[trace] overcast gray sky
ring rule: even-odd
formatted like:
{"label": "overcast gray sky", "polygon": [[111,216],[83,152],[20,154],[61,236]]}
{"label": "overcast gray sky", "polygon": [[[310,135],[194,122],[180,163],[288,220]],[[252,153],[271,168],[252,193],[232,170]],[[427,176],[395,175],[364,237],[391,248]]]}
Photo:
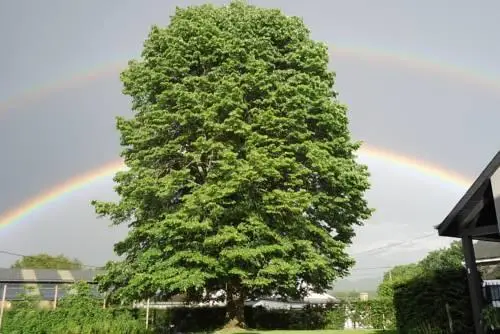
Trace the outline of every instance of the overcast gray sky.
{"label": "overcast gray sky", "polygon": [[[473,179],[500,147],[500,133],[495,129],[500,122],[500,85],[499,2],[483,0],[480,6],[465,0],[418,1],[384,0],[263,1],[250,3],[281,8],[286,14],[302,16],[316,38],[332,45],[332,67],[337,73],[337,89],[342,100],[349,105],[353,136],[369,144],[435,164]],[[129,115],[129,100],[122,95],[117,69],[112,66],[138,56],[151,24],[167,25],[176,5],[198,4],[202,1],[120,0],[99,1],[95,0],[11,0],[0,2],[0,142],[2,146],[0,182],[0,212],[4,212],[65,181],[118,158],[119,147],[114,122],[115,115]],[[413,261],[420,258],[428,251],[445,244],[451,240],[433,237],[410,241],[432,231],[432,226],[438,224],[464,192],[464,188],[379,159],[361,156],[361,160],[371,168],[373,188],[367,196],[378,212],[360,231],[351,250],[358,260],[355,277],[378,277],[383,269],[368,269]],[[97,220],[88,201],[95,198],[113,198],[111,179],[104,179],[47,205],[16,223],[0,230],[0,249],[26,254],[42,252],[61,253],[77,257],[86,263],[100,265],[112,256],[112,244],[124,234],[124,229],[110,229],[105,221]],[[77,79],[103,68],[109,73],[85,80]],[[16,259],[0,253],[0,266],[8,266]],[[371,249],[400,243],[382,252],[366,252]]]}

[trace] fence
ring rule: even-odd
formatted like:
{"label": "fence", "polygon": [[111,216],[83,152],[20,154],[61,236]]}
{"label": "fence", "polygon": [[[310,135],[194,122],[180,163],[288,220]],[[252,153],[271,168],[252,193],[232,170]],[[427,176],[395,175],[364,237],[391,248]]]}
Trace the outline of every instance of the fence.
{"label": "fence", "polygon": [[[72,284],[65,283],[61,284],[45,283],[32,284],[20,283],[0,283],[0,291],[1,295],[0,306],[0,320],[4,310],[12,308],[12,303],[18,301],[25,299],[25,296],[31,296],[40,300],[40,306],[47,308],[56,308],[58,300],[69,294],[75,293],[72,289]],[[92,295],[102,298],[102,295],[99,293],[95,284],[90,284],[90,290]]]}
{"label": "fence", "polygon": [[[72,284],[65,283],[61,284],[45,283],[32,284],[18,283],[0,283],[0,291],[5,291],[5,297],[1,300],[10,301],[17,301],[23,299],[23,295],[36,295],[42,300],[50,300],[59,299],[72,292],[71,288]],[[90,284],[91,291],[94,296],[99,297],[100,295],[97,289],[97,284]]]}
{"label": "fence", "polygon": [[494,307],[496,308],[500,308],[500,280],[484,280],[483,283],[483,295],[488,304],[490,304]]}

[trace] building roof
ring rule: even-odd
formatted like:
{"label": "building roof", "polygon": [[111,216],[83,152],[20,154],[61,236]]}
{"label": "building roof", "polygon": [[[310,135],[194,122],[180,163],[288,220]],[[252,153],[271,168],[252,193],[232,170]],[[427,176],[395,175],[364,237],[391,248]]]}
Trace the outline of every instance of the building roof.
{"label": "building roof", "polygon": [[[64,297],[67,293],[71,291],[70,284],[80,281],[90,283],[95,283],[95,277],[104,271],[96,270],[67,270],[45,269],[20,269],[0,268],[0,299],[5,287],[5,296],[7,301],[19,300],[23,298],[22,295],[26,293],[39,296],[43,300],[51,301],[57,298]],[[91,293],[96,296],[101,296],[97,290],[97,286],[94,284],[91,287]]]}
{"label": "building roof", "polygon": [[[500,167],[500,151],[498,151],[494,157],[456,205],[455,206],[441,224],[436,227],[440,236],[460,237],[465,229],[469,227],[468,225],[474,222],[476,226],[483,227],[496,225],[497,221],[495,210],[495,200],[492,193],[492,178]],[[488,229],[483,228],[483,234],[476,239],[493,240],[500,240],[500,236],[497,229],[490,229],[491,234],[484,233]]]}
{"label": "building roof", "polygon": [[494,242],[478,241],[474,246],[476,260],[496,259],[500,259],[500,243]]}
{"label": "building roof", "polygon": [[88,283],[93,283],[96,276],[104,272],[101,270],[68,270],[46,269],[22,269],[0,268],[0,283],[45,283],[49,284],[68,283],[73,283],[79,281],[84,281]]}

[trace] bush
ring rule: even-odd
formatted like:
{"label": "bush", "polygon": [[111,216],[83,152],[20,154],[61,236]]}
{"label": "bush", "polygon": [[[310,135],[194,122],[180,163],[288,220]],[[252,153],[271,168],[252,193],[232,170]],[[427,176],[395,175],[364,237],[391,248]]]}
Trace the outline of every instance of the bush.
{"label": "bush", "polygon": [[[322,307],[308,306],[301,310],[267,310],[261,307],[255,308],[245,307],[245,320],[248,327],[256,329],[294,329],[298,330],[303,329],[321,329],[325,328],[329,322],[329,315],[334,306]],[[174,325],[177,331],[186,332],[197,332],[212,331],[222,327],[225,323],[226,310],[224,306],[217,308],[179,308],[155,312],[155,327],[159,330],[166,330],[170,325]]]}
{"label": "bush", "polygon": [[17,309],[6,311],[2,330],[6,333],[17,334],[60,334],[77,334],[90,333],[97,334],[101,333],[112,334],[127,333],[131,334],[146,333],[144,322],[138,320],[126,313],[115,315],[114,310],[106,309],[107,310],[99,309],[87,315],[80,310],[76,309],[67,309],[59,308],[55,310],[34,309],[30,310],[24,309]]}
{"label": "bush", "polygon": [[351,320],[356,328],[390,329],[395,328],[395,315],[392,300],[380,298],[366,301],[356,300],[354,301],[346,300],[342,302],[328,313],[328,323],[325,328],[328,329],[344,329],[344,325],[347,319]]}
{"label": "bush", "polygon": [[[28,293],[21,301],[14,303],[13,308],[5,313],[3,329],[4,333],[25,334],[41,334],[48,333],[59,334],[105,333],[109,334],[120,333],[148,333],[145,328],[145,310],[131,310],[126,308],[114,307],[102,309],[102,301],[92,296],[86,283],[79,283],[72,287],[74,294],[68,294],[59,301],[57,309],[51,310],[38,308],[39,300]],[[389,329],[394,322],[394,311],[391,303],[387,300],[379,300],[343,302],[324,306],[307,305],[304,309],[288,310],[268,310],[261,307],[257,308],[247,307],[245,311],[245,319],[248,326],[255,329],[270,330],[276,329],[293,330],[343,329],[346,318],[348,314],[359,326]],[[222,307],[218,308],[185,308],[165,310],[150,310],[150,318],[153,323],[149,332],[164,333],[169,331],[172,324],[177,332],[202,332],[213,331],[225,325],[226,308]]]}
{"label": "bush", "polygon": [[176,331],[185,332],[197,332],[212,331],[223,326],[225,322],[226,309],[222,307],[207,308],[180,308],[168,310],[166,311],[171,324],[175,326]]}
{"label": "bush", "polygon": [[342,303],[328,311],[326,315],[327,321],[325,328],[325,329],[340,330],[344,329],[347,318],[346,312],[346,308],[343,303]]}
{"label": "bush", "polygon": [[345,302],[346,312],[346,318],[349,317],[355,324],[358,327],[381,329],[390,329],[395,327],[395,316],[394,307],[392,301],[389,299],[379,298],[381,299],[376,299],[364,301],[355,301]]}
{"label": "bush", "polygon": [[[268,330],[306,330],[329,329],[343,329],[348,312],[358,326],[370,327],[380,329],[387,329],[394,328],[395,321],[393,305],[390,300],[377,299],[366,301],[343,302],[324,306],[307,305],[304,309],[286,310],[270,310],[260,307],[255,308],[245,307],[245,320],[248,327],[253,329]],[[154,310],[155,328],[161,332],[167,330],[171,324],[177,331],[186,332],[203,332],[216,330],[224,325],[226,311],[224,307],[218,308],[181,308],[166,310]]]}
{"label": "bush", "polygon": [[265,329],[269,330],[273,329],[294,330],[309,330],[322,329],[326,328],[329,322],[329,316],[336,306],[335,305],[319,306],[307,305],[304,309],[290,310],[267,310],[261,307],[257,308],[248,308],[246,314],[245,313],[247,323],[251,328],[260,329]]}
{"label": "bush", "polygon": [[77,283],[74,287],[75,293],[62,298],[55,310],[42,309],[38,307],[39,300],[31,296],[27,297],[21,301],[14,303],[13,308],[5,313],[2,329],[4,333],[19,334],[82,334],[86,333],[99,334],[122,334],[132,334],[147,333],[143,321],[139,321],[140,316],[138,312],[125,309],[102,309],[102,301],[91,296],[88,286],[84,283]]}
{"label": "bush", "polygon": [[482,317],[485,328],[488,330],[488,333],[499,333],[500,331],[500,309],[493,306],[489,305],[483,309],[482,312]]}
{"label": "bush", "polygon": [[470,299],[468,289],[466,270],[458,267],[457,269],[438,269],[425,272],[404,283],[399,284],[394,287],[394,304],[396,315],[397,328],[400,333],[446,333],[450,332],[448,317],[446,307],[448,303],[449,311],[453,326],[453,333],[473,333],[473,324]]}

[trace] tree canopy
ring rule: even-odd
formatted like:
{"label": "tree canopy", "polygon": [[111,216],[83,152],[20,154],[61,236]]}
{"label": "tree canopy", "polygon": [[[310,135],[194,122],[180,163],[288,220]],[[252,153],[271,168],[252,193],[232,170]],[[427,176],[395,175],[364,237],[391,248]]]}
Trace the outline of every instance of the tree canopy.
{"label": "tree canopy", "polygon": [[419,275],[422,271],[422,267],[417,263],[412,263],[410,264],[400,265],[396,266],[384,274],[383,280],[379,286],[377,290],[377,296],[385,298],[393,298],[393,287],[398,284],[406,282]]}
{"label": "tree canopy", "polygon": [[372,214],[363,195],[369,187],[367,167],[357,163],[355,153],[360,144],[352,140],[348,128],[347,107],[339,102],[333,88],[335,75],[328,68],[329,55],[326,45],[312,40],[301,18],[284,16],[279,10],[263,9],[236,1],[222,7],[207,5],[178,9],[166,28],[153,26],[144,45],[141,60],[132,60],[121,76],[125,94],[132,98],[133,118],[117,118],[117,127],[121,136],[122,156],[128,169],[115,175],[116,191],[120,197],[119,202],[93,202],[98,215],[108,217],[116,224],[129,224],[128,237],[115,245],[116,254],[123,256],[123,261],[108,263],[106,275],[101,278],[101,287],[124,300],[136,300],[148,297],[167,298],[183,292],[190,300],[200,300],[209,293],[223,290],[228,304],[228,319],[242,325],[244,300],[251,297],[276,294],[289,298],[301,297],[310,289],[321,292],[330,287],[333,281],[347,274],[354,261],[346,252],[356,227]]}
{"label": "tree canopy", "polygon": [[430,252],[424,259],[420,261],[420,265],[426,270],[438,270],[450,268],[460,268],[464,262],[464,258],[462,246],[461,241],[453,241],[449,246],[441,249]]}
{"label": "tree canopy", "polygon": [[75,259],[70,259],[63,255],[52,256],[52,255],[43,253],[34,255],[25,256],[15,262],[10,268],[36,269],[64,269],[68,270],[75,269],[82,269],[82,264],[79,260]]}
{"label": "tree canopy", "polygon": [[381,297],[393,298],[393,287],[401,283],[407,282],[424,273],[435,272],[442,270],[460,268],[464,260],[462,248],[460,241],[453,241],[448,247],[442,248],[431,252],[419,262],[396,266],[384,274],[383,282],[378,286],[377,294]]}

